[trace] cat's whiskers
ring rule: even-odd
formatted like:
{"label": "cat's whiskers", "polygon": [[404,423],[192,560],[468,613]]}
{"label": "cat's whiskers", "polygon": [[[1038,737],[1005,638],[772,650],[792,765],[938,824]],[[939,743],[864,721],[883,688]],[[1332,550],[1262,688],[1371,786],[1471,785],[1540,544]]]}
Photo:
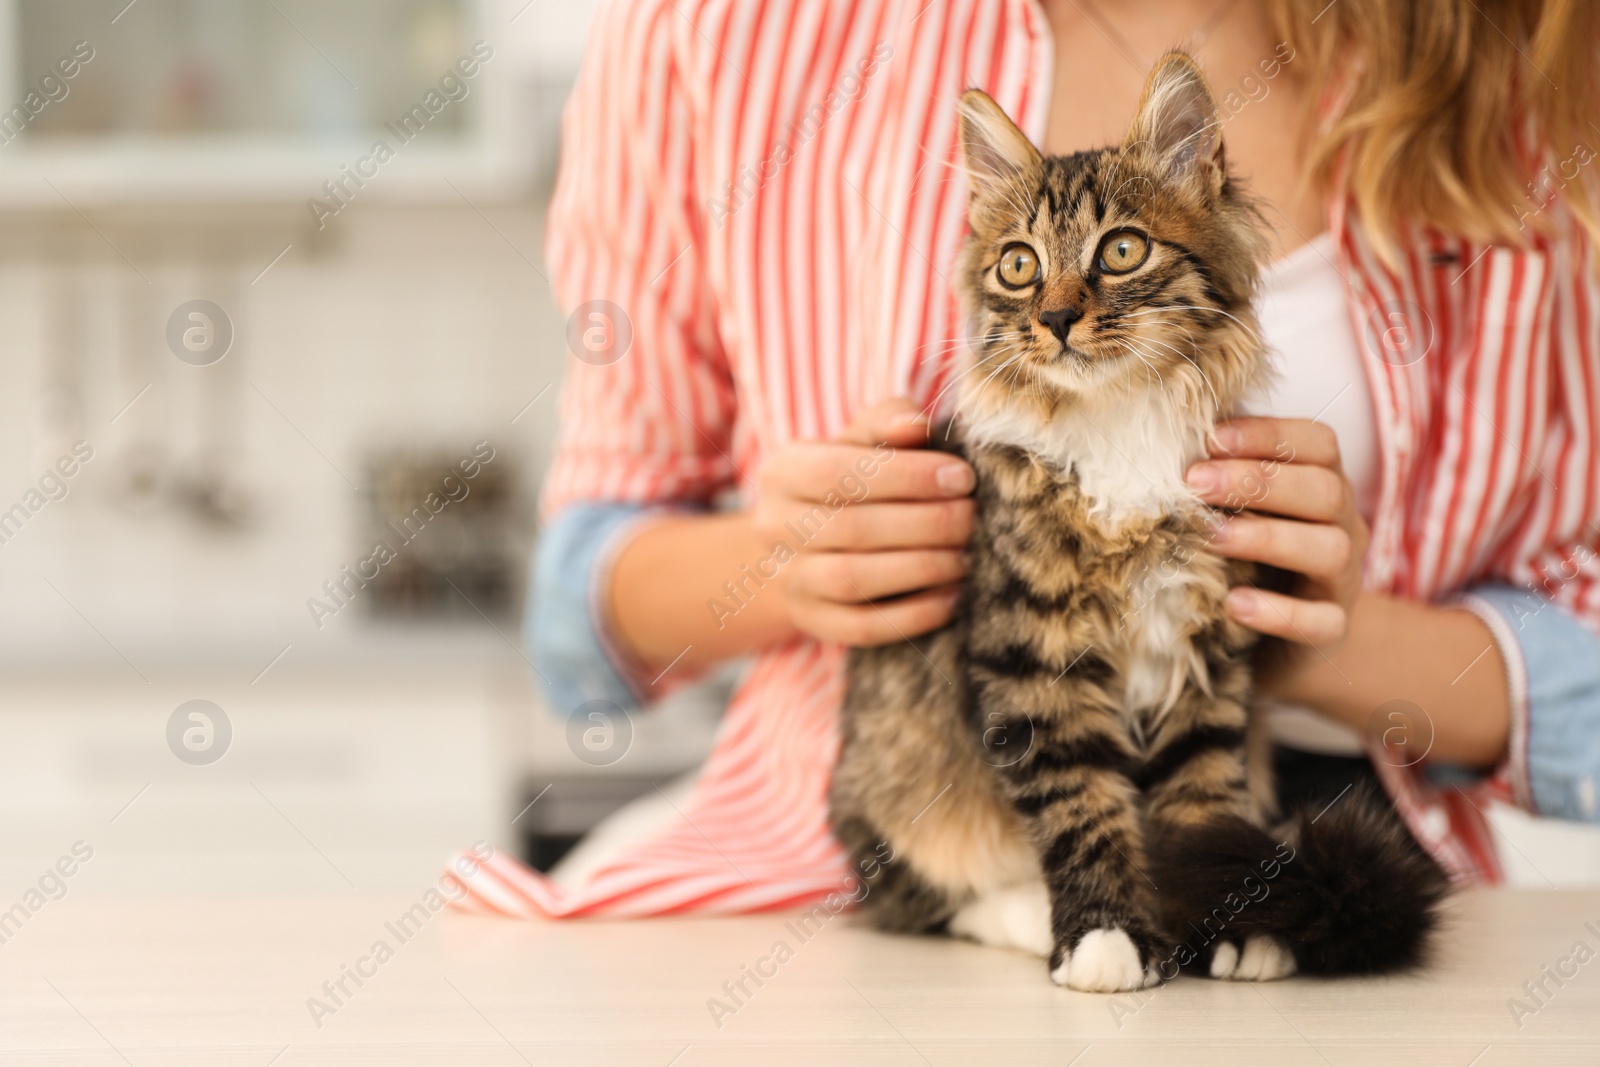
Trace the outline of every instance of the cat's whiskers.
{"label": "cat's whiskers", "polygon": [[[970,401],[975,399],[986,390],[995,375],[991,374],[990,378],[981,383],[978,388],[969,392],[965,392],[959,398],[946,432],[946,440],[948,440],[955,424],[960,418],[962,408]],[[996,375],[1016,361],[1010,361],[995,370]]]}
{"label": "cat's whiskers", "polygon": [[951,378],[922,410],[922,414],[926,417],[930,417],[944,396],[963,382],[968,377],[987,366],[982,362],[975,362]]}
{"label": "cat's whiskers", "polygon": [[[1130,339],[1124,340],[1113,339],[1112,343],[1117,345],[1124,353],[1132,355],[1140,361],[1146,369],[1147,381],[1153,373],[1156,382],[1164,386],[1164,378],[1160,373],[1159,369],[1152,364],[1145,354],[1133,346]],[[1125,367],[1131,388],[1131,365],[1124,363]]]}
{"label": "cat's whiskers", "polygon": [[1214,385],[1205,371],[1194,358],[1177,347],[1153,337],[1140,337],[1136,339],[1141,343],[1158,345],[1171,351],[1192,364],[1209,391],[1218,410],[1223,407]]}
{"label": "cat's whiskers", "polygon": [[1022,393],[1028,397],[1036,397],[1042,410],[1047,411],[1052,407],[1052,403],[1044,388],[1044,384],[1035,366],[1030,361],[1021,361],[1013,370],[1007,386],[1016,391],[1018,375],[1025,375],[1025,388]]}
{"label": "cat's whiskers", "polygon": [[1197,305],[1165,305],[1159,307],[1124,313],[1125,317],[1141,316],[1179,310],[1194,310],[1214,313],[1230,319],[1247,332],[1251,339],[1259,344],[1262,340],[1254,327],[1228,312],[1216,307]]}
{"label": "cat's whiskers", "polygon": [[978,387],[975,393],[981,393],[1001,373],[1007,369],[1020,364],[1028,354],[1027,349],[1019,349],[1016,354],[1005,359],[997,365]]}
{"label": "cat's whiskers", "polygon": [[1158,368],[1155,367],[1145,355],[1134,349],[1134,354],[1145,368],[1147,376],[1147,381],[1152,378],[1159,387],[1164,385],[1164,379]]}
{"label": "cat's whiskers", "polygon": [[996,376],[1008,368],[1022,361],[1029,354],[1026,348],[1019,350],[1016,354],[1001,362],[977,388],[959,398],[955,409],[952,415],[952,425],[959,416],[962,406],[970,400],[983,393]]}
{"label": "cat's whiskers", "polygon": [[[981,358],[952,378],[922,410],[925,416],[931,413],[946,393],[959,384],[968,376],[984,368],[988,364]],[[1022,341],[1026,336],[1019,331],[1005,331],[993,335],[997,344],[1009,341]],[[980,350],[986,346],[974,346],[969,340],[961,340],[953,343],[947,351],[962,349],[976,349]]]}
{"label": "cat's whiskers", "polygon": [[[982,343],[976,344],[970,339],[953,339],[945,342],[938,346],[930,345],[924,346],[925,354],[918,359],[919,364],[927,362],[931,359],[944,356],[954,352],[973,349],[982,347]],[[1004,335],[992,335],[997,342],[1004,340],[1022,340],[1024,336],[1019,333],[1014,336]]]}
{"label": "cat's whiskers", "polygon": [[1042,407],[1048,409],[1052,407],[1055,401],[1047,390],[1047,384],[1038,372],[1037,368],[1030,365],[1027,369],[1031,386],[1037,394]]}
{"label": "cat's whiskers", "polygon": [[[1022,341],[1028,336],[1019,331],[1008,330],[999,332],[986,334],[981,338],[967,337],[948,339],[940,345],[924,345],[925,354],[918,359],[919,364],[927,362],[931,359],[948,355],[954,352],[980,352],[989,345]],[[981,360],[973,365],[982,366]],[[974,367],[969,367],[963,373],[970,371]]]}
{"label": "cat's whiskers", "polygon": [[1008,385],[1011,389],[1016,389],[1019,376],[1026,375],[1026,383],[1030,390],[1037,384],[1038,379],[1034,368],[1029,361],[1024,360],[1016,363],[1012,371]]}
{"label": "cat's whiskers", "polygon": [[[1128,359],[1122,360],[1123,376],[1121,381],[1125,396],[1131,399],[1136,394],[1136,388],[1133,379],[1133,365]],[[1150,370],[1146,365],[1145,373],[1148,382],[1150,378]]]}
{"label": "cat's whiskers", "polygon": [[1192,347],[1197,347],[1198,343],[1188,325],[1183,322],[1174,320],[1163,320],[1148,324],[1129,324],[1131,328],[1133,326],[1143,327],[1147,325],[1153,328],[1168,328],[1182,332],[1184,336]]}

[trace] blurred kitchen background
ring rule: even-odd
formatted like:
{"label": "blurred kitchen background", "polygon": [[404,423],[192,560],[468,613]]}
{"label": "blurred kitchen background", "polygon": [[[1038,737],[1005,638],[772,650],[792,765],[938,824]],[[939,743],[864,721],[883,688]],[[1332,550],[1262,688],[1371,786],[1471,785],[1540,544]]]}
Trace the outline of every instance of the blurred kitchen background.
{"label": "blurred kitchen background", "polygon": [[[72,893],[420,892],[452,851],[481,838],[546,866],[584,829],[625,801],[696,766],[720,714],[715,686],[599,725],[609,747],[599,753],[568,728],[523,657],[520,624],[540,476],[550,452],[566,335],[543,273],[543,216],[557,155],[559,111],[576,69],[594,0],[0,0],[0,237],[0,903],[15,899],[79,839],[95,850]],[[1508,867],[1526,885],[1597,880],[1597,836],[1499,813]],[[379,539],[396,550],[368,585],[357,582]],[[393,158],[372,158],[381,137]]]}
{"label": "blurred kitchen background", "polygon": [[[545,863],[605,812],[696,764],[719,714],[715,694],[689,693],[660,714],[619,718],[610,755],[575,747],[523,656],[520,623],[539,480],[550,450],[566,334],[543,274],[543,217],[557,154],[559,112],[579,61],[593,0],[0,0],[0,205],[0,897],[9,902],[79,838],[96,850],[72,892],[419,892],[451,852],[480,838]],[[168,719],[192,699],[216,705],[227,724],[179,718],[224,755],[210,764],[180,760]],[[380,539],[396,551],[364,588],[354,579]],[[370,159],[380,137],[393,158]]]}

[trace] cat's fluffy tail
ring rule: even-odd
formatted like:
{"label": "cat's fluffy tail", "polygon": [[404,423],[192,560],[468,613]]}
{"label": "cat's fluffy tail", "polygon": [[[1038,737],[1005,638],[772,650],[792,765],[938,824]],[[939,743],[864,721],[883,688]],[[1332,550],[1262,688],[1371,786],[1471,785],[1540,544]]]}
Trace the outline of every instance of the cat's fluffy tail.
{"label": "cat's fluffy tail", "polygon": [[1171,832],[1150,842],[1151,877],[1158,886],[1172,936],[1205,962],[1221,941],[1241,942],[1252,934],[1270,934],[1292,951],[1300,973],[1318,975],[1374,974],[1409,969],[1426,961],[1439,922],[1438,909],[1449,888],[1445,873],[1415,843],[1388,804],[1364,786],[1350,791],[1320,813],[1302,812],[1268,832],[1239,819]]}

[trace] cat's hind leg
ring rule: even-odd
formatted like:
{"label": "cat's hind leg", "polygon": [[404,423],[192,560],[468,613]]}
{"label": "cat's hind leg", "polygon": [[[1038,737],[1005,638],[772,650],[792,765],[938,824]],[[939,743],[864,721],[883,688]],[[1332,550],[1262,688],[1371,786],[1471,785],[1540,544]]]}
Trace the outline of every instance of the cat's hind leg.
{"label": "cat's hind leg", "polygon": [[1050,897],[1042,880],[985,892],[961,907],[949,921],[949,933],[993,947],[1018,949],[1048,960],[1054,946]]}
{"label": "cat's hind leg", "polygon": [[858,883],[856,898],[874,925],[889,932],[906,933],[928,933],[942,931],[957,911],[957,903],[945,892],[920,876],[910,863],[904,862],[888,839],[862,817],[847,817],[835,820],[834,834],[851,855],[853,873]]}

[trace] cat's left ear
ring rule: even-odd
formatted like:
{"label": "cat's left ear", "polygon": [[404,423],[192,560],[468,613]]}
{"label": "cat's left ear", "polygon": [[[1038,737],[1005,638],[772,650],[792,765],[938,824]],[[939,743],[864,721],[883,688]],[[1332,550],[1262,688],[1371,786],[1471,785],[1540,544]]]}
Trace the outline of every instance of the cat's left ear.
{"label": "cat's left ear", "polygon": [[1212,192],[1220,189],[1226,173],[1220,130],[1221,124],[1218,109],[1203,76],[1191,56],[1176,50],[1163,56],[1149,76],[1138,111],[1127,133],[1126,147],[1144,143],[1154,151],[1174,181],[1200,180]]}

